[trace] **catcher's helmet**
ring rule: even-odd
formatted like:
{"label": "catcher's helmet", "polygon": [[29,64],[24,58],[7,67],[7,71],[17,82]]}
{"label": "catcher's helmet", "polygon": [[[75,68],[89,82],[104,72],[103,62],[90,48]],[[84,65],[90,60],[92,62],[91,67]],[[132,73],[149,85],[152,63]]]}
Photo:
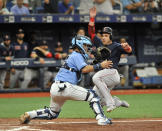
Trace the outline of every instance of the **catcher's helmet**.
{"label": "catcher's helmet", "polygon": [[83,46],[84,45],[92,46],[92,43],[89,37],[85,36],[75,36],[72,40],[72,46],[73,48],[77,47],[81,52],[86,60],[87,58],[88,60],[88,55],[85,50]]}
{"label": "catcher's helmet", "polygon": [[104,27],[102,30],[102,34],[105,33],[110,34],[110,40],[112,40],[112,28],[108,27]]}

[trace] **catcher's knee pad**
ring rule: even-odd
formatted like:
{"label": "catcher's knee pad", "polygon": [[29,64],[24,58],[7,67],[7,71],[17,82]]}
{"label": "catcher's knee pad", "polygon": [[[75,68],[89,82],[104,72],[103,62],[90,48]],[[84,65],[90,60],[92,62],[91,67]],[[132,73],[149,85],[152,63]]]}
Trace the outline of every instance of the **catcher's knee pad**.
{"label": "catcher's knee pad", "polygon": [[50,108],[46,107],[44,109],[36,110],[37,116],[36,118],[44,119],[48,119],[48,120],[57,118],[58,117],[60,112],[56,112],[51,110]]}

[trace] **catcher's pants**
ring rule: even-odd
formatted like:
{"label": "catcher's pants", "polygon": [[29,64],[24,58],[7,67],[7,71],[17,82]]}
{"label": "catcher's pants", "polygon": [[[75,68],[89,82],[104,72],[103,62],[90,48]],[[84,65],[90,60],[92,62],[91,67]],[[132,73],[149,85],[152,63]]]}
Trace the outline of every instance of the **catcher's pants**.
{"label": "catcher's pants", "polygon": [[6,76],[6,71],[7,73],[6,69],[0,69],[0,90],[3,89],[4,85],[4,81]]}
{"label": "catcher's pants", "polygon": [[[50,105],[51,110],[58,112],[59,112],[61,108],[66,100],[78,100],[83,101],[85,100],[87,96],[88,90],[82,87],[75,85],[73,85],[67,82],[64,83],[56,82],[52,84],[50,92],[51,96],[51,100]],[[62,88],[66,87],[65,88],[65,89]]]}
{"label": "catcher's pants", "polygon": [[93,77],[93,82],[95,85],[93,89],[93,91],[94,89],[99,96],[100,96],[101,100],[102,105],[104,103],[105,103],[104,105],[108,106],[106,107],[115,106],[115,103],[110,93],[110,90],[120,83],[120,77],[118,71],[116,69],[112,69],[112,68],[110,69],[104,69],[96,73]]}

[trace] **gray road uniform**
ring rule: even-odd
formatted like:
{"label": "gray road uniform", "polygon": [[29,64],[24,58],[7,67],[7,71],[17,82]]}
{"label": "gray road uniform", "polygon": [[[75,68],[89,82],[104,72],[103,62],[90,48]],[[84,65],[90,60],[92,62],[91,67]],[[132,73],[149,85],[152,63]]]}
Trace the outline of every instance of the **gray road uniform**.
{"label": "gray road uniform", "polygon": [[[25,67],[16,67],[15,70],[15,72],[10,74],[10,88],[14,88],[18,80],[19,86],[21,86],[21,84],[24,78],[24,73]],[[16,41],[13,45],[15,54],[14,58],[27,58],[28,52],[28,44],[25,42],[24,42],[21,44],[20,44],[17,42]]]}
{"label": "gray road uniform", "polygon": [[[5,57],[9,56],[13,58],[14,54],[13,46],[8,45],[10,46],[6,46],[4,42],[3,41],[0,45],[0,61],[3,61],[1,62],[6,61],[5,58]],[[0,89],[3,89],[4,85],[4,81],[6,76],[7,70],[6,68],[0,68]],[[7,40],[11,40],[9,39],[4,39]]]}

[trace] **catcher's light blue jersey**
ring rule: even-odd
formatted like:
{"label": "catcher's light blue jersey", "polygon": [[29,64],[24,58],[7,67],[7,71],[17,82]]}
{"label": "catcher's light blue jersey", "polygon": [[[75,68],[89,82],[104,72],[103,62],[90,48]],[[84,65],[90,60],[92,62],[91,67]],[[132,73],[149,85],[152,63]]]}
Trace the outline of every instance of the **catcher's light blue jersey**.
{"label": "catcher's light blue jersey", "polygon": [[[85,61],[84,57],[80,53],[73,51],[73,53],[69,56],[67,60],[65,61],[68,66],[68,67],[72,68],[76,71],[80,71],[81,69],[87,65],[87,63]],[[73,72],[69,70],[64,68],[60,68],[59,72],[58,73],[55,78],[55,81],[61,81],[68,82],[72,84],[77,84],[78,82],[78,80],[76,72]]]}

